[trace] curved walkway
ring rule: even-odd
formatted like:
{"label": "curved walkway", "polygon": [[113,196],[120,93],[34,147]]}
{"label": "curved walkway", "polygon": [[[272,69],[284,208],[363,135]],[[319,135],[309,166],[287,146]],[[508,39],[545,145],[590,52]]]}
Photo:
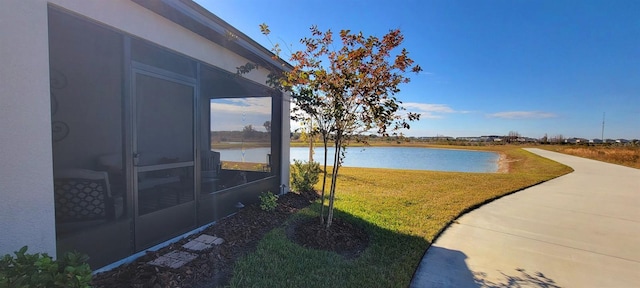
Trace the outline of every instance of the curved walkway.
{"label": "curved walkway", "polygon": [[640,170],[538,149],[526,150],[572,167],[574,172],[492,202],[461,217],[444,232],[428,250],[421,262],[410,287],[640,287]]}

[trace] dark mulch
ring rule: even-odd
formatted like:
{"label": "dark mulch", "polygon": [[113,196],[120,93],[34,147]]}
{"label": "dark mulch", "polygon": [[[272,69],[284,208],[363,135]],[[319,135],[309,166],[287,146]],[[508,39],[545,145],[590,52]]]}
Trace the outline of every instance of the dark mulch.
{"label": "dark mulch", "polygon": [[343,220],[338,218],[334,218],[331,226],[326,229],[324,225],[320,225],[320,218],[313,218],[300,221],[294,225],[287,233],[290,238],[301,246],[314,249],[332,251],[337,253],[348,259],[356,258],[367,248],[369,241],[368,235],[363,229]]}
{"label": "dark mulch", "polygon": [[[279,198],[276,212],[266,212],[261,210],[258,205],[249,205],[234,215],[218,221],[212,226],[197,234],[173,244],[158,251],[148,253],[134,262],[94,276],[92,283],[93,287],[214,287],[227,285],[232,275],[234,263],[241,257],[255,250],[259,241],[273,228],[280,227],[290,215],[307,206],[318,196],[314,194],[306,194],[288,193]],[[288,231],[293,231],[295,241],[306,247],[335,251],[348,258],[357,257],[366,246],[368,242],[366,233],[350,224],[335,218],[332,228],[327,230],[316,224],[300,221],[289,227]],[[146,264],[161,254],[165,254],[173,250],[185,250],[180,246],[201,234],[207,234],[223,238],[225,242],[208,250],[199,252],[199,257],[178,269],[165,268]]]}

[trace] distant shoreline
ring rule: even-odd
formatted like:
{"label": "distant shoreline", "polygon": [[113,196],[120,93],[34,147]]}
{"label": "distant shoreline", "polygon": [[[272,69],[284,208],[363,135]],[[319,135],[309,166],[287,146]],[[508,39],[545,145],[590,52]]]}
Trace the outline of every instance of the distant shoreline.
{"label": "distant shoreline", "polygon": [[509,165],[510,161],[508,161],[508,159],[505,153],[500,152],[496,152],[499,153],[499,158],[497,162],[498,166],[496,173],[508,173],[509,171]]}

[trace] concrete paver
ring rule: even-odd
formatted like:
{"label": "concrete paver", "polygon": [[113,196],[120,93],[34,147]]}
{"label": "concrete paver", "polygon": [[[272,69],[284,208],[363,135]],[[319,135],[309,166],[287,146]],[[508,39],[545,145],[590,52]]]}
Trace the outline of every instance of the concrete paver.
{"label": "concrete paver", "polygon": [[574,172],[503,198],[483,206],[461,217],[444,232],[427,251],[414,276],[411,287],[640,287],[640,170],[538,149],[526,149],[532,152],[572,167]]}
{"label": "concrete paver", "polygon": [[[159,256],[155,259],[147,263],[152,265],[172,268],[177,269],[197,258],[198,254],[191,253],[186,251],[182,251],[176,250]],[[225,241],[219,237],[203,234],[181,246],[182,248],[196,252],[212,248],[213,246],[222,244]]]}
{"label": "concrete paver", "polygon": [[212,245],[206,243],[195,241],[192,240],[192,241],[185,243],[182,247],[189,250],[194,251],[201,251],[209,249],[213,247]]}
{"label": "concrete paver", "polygon": [[218,237],[205,234],[203,234],[188,242],[182,246],[183,248],[194,251],[200,251],[205,250],[211,248],[215,245],[221,245],[224,241],[223,239]]}
{"label": "concrete paver", "polygon": [[176,269],[181,267],[186,264],[198,257],[198,255],[183,251],[174,251],[160,256],[148,264],[159,266],[167,267]]}

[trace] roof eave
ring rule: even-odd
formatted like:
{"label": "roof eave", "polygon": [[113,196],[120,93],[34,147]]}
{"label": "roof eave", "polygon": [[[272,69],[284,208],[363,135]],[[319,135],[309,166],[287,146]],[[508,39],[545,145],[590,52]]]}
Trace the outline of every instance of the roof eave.
{"label": "roof eave", "polygon": [[291,65],[280,58],[276,58],[273,53],[231,25],[191,0],[130,0],[141,6],[209,40],[234,52],[250,61],[269,68],[283,71],[287,71],[293,69]]}

